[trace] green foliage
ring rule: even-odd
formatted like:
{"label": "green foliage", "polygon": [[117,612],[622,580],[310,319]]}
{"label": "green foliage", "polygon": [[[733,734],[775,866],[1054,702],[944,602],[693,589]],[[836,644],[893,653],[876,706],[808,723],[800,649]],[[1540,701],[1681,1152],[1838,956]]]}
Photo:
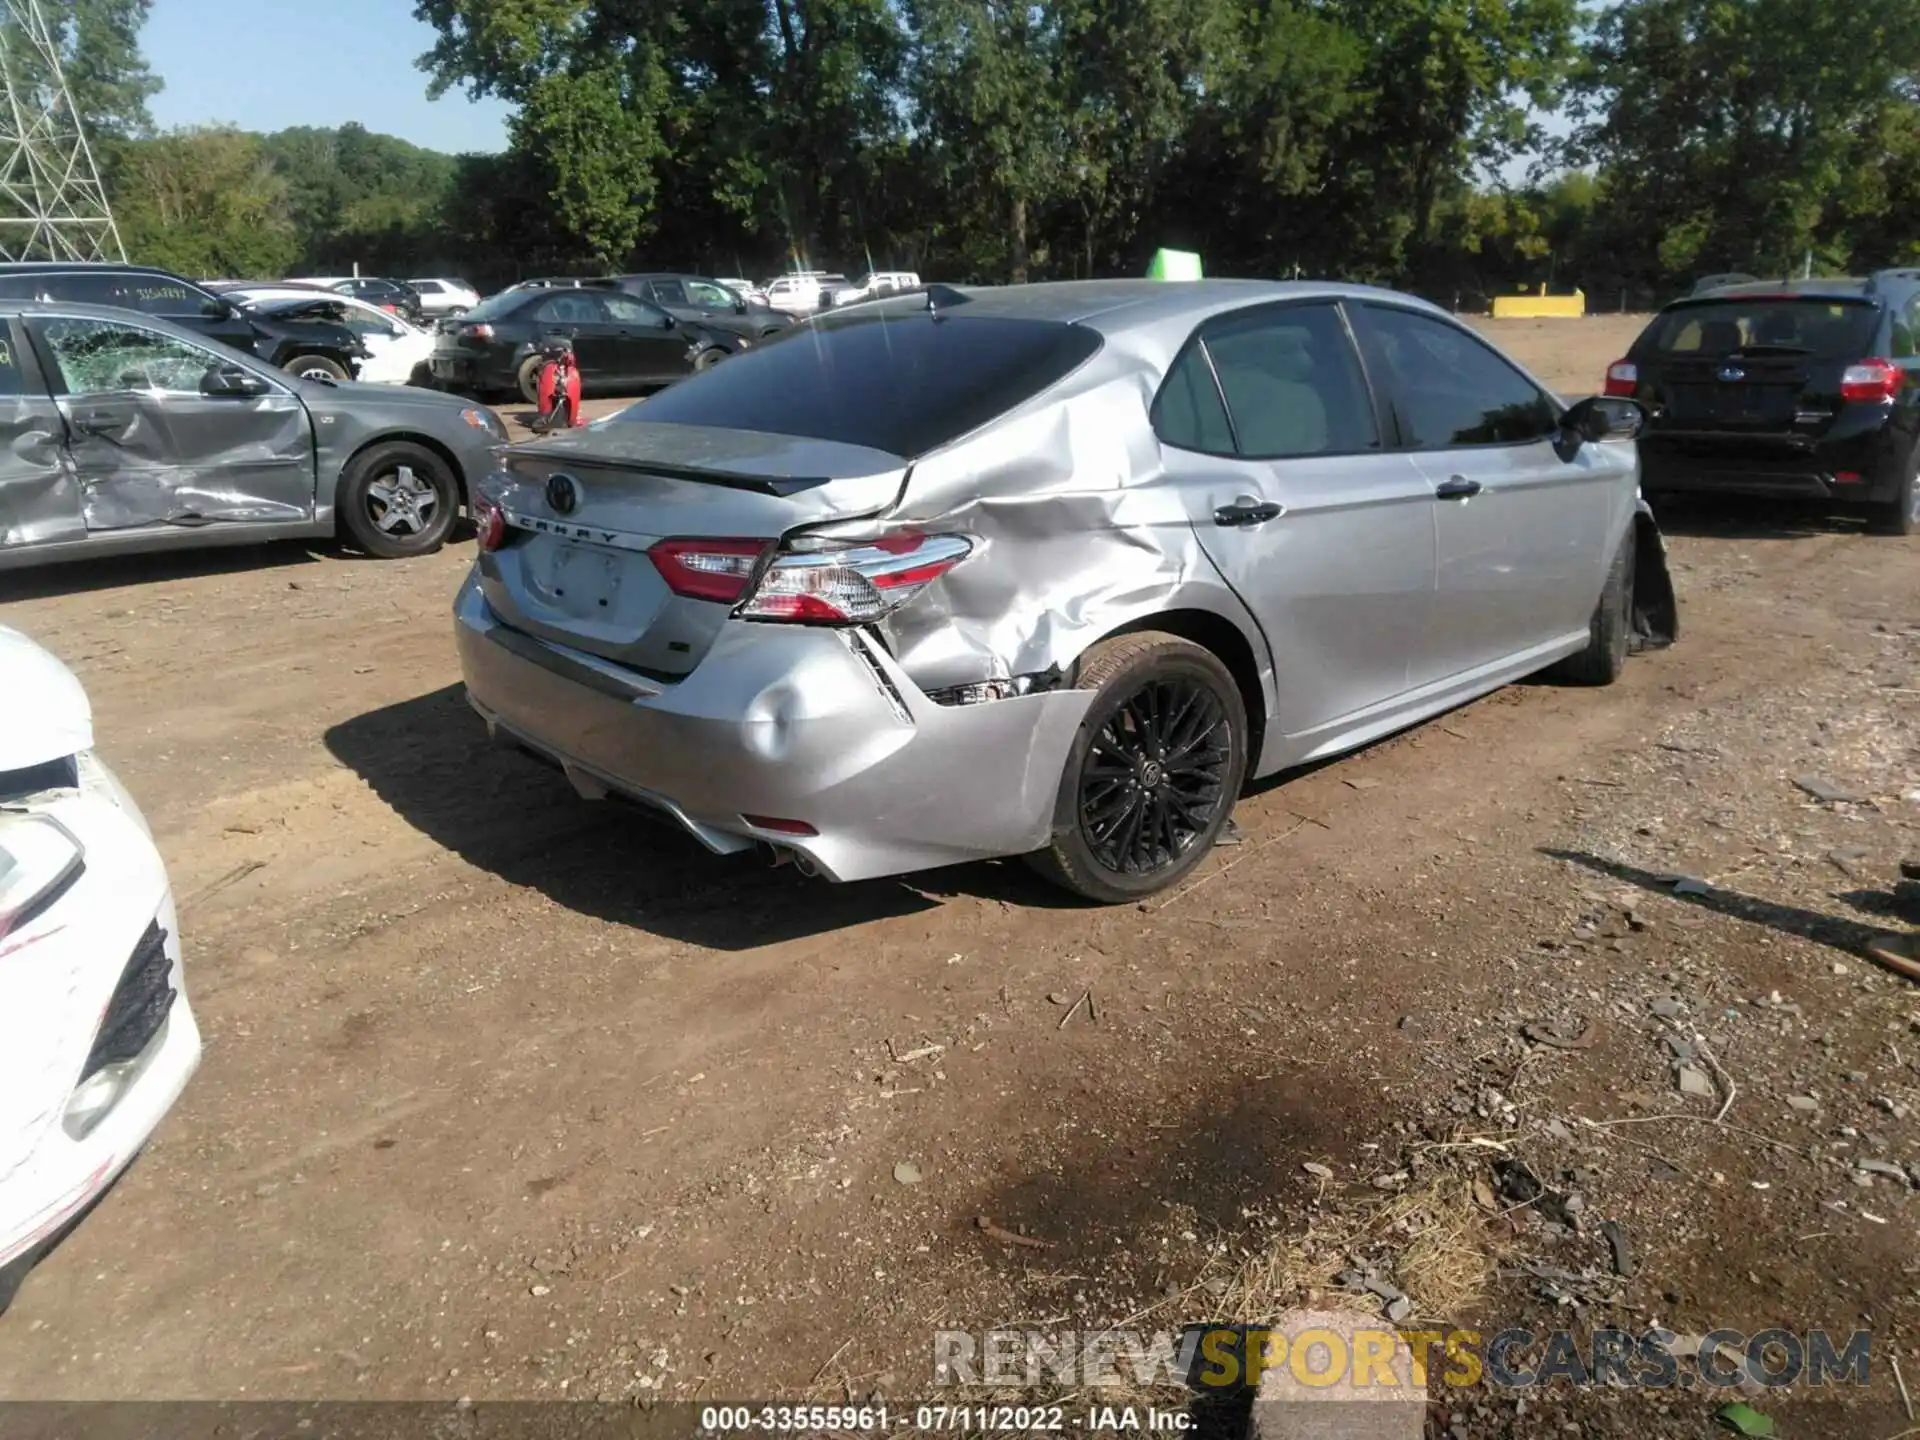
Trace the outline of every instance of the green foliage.
{"label": "green foliage", "polygon": [[282,274],[299,256],[299,243],[288,215],[287,187],[267,156],[261,138],[229,127],[210,127],[172,132],[128,145],[118,171],[117,220],[130,260],[161,266],[189,276],[214,277]]}

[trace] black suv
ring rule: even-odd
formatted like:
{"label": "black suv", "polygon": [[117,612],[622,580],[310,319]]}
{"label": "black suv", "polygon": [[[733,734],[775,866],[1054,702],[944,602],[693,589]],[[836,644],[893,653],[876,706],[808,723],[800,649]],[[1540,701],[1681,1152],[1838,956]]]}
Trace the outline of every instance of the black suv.
{"label": "black suv", "polygon": [[263,315],[169,272],[155,268],[99,262],[22,262],[0,264],[0,298],[72,302],[111,305],[163,318],[303,377],[348,380],[357,374],[359,361],[367,352],[350,329],[333,321],[283,320]]}
{"label": "black suv", "polygon": [[730,288],[710,278],[693,274],[661,272],[612,276],[599,282],[641,299],[651,301],[681,319],[692,320],[737,334],[750,341],[768,339],[795,324],[793,316],[763,304],[754,304]]}
{"label": "black suv", "polygon": [[1818,499],[1860,507],[1881,534],[1920,534],[1920,268],[1880,271],[1870,277],[1743,283],[1710,289],[1665,307],[1607,374],[1605,393],[1637,399],[1650,415],[1639,439],[1643,490],[1651,497],[1685,491]]}

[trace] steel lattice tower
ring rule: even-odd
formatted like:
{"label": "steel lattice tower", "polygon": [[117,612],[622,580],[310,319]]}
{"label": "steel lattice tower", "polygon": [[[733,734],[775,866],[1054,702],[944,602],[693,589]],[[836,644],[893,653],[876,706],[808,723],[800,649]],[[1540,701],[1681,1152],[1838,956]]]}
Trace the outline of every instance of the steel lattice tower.
{"label": "steel lattice tower", "polygon": [[124,260],[125,253],[81,119],[75,110],[61,65],[59,32],[49,24],[40,0],[0,0],[0,156],[0,259]]}

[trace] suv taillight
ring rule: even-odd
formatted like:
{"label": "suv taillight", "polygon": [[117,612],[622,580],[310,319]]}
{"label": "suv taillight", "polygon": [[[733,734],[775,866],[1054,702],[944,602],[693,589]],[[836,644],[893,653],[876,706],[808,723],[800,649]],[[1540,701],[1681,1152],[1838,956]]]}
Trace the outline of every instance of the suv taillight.
{"label": "suv taillight", "polygon": [[971,553],[973,542],[961,536],[906,534],[869,542],[780,551],[760,572],[758,583],[748,587],[771,542],[765,540],[674,538],[657,542],[648,552],[666,583],[679,596],[739,604],[735,614],[748,620],[843,625],[871,623],[901,606]]}
{"label": "suv taillight", "polygon": [[1878,403],[1893,399],[1899,392],[1902,382],[1902,371],[1888,360],[1877,358],[1870,358],[1848,366],[1843,373],[1840,388],[1841,400],[1849,402]]}
{"label": "suv taillight", "polygon": [[1637,364],[1628,360],[1620,360],[1609,366],[1605,376],[1604,395],[1633,398],[1638,385]]}

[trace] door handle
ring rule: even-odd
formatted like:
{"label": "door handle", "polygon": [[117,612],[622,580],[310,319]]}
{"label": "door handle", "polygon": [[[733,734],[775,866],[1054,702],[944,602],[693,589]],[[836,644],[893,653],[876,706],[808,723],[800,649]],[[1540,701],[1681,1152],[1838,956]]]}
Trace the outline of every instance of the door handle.
{"label": "door handle", "polygon": [[1260,501],[1251,497],[1241,497],[1231,504],[1216,508],[1214,515],[1215,523],[1224,527],[1245,527],[1264,523],[1281,517],[1285,512],[1285,507],[1277,503]]}
{"label": "door handle", "polygon": [[132,417],[111,410],[93,409],[80,412],[74,416],[74,425],[84,433],[100,436],[109,436],[127,429]]}
{"label": "door handle", "polygon": [[1466,499],[1482,493],[1484,487],[1481,483],[1468,477],[1454,474],[1436,488],[1436,499]]}

